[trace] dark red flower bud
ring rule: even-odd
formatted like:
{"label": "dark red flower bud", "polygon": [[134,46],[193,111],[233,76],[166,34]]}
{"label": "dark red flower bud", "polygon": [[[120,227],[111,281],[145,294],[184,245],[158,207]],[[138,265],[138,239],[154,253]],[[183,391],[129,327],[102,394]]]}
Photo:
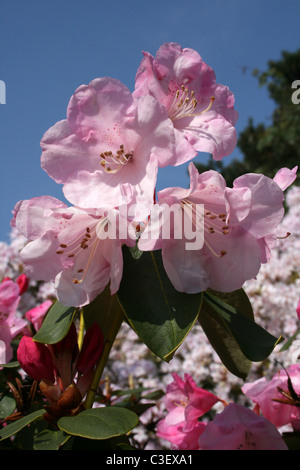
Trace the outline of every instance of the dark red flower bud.
{"label": "dark red flower bud", "polygon": [[89,370],[96,364],[100,357],[102,352],[104,343],[104,339],[102,331],[98,324],[95,322],[87,331],[84,337],[82,347],[77,361],[76,368],[80,373],[84,374]]}
{"label": "dark red flower bud", "polygon": [[49,350],[45,344],[39,343],[33,340],[33,338],[28,336],[23,336],[20,341],[17,352],[17,357],[21,367],[29,376],[35,380],[39,381],[43,379],[48,381],[54,383],[55,379],[54,374],[54,369],[51,354]]}

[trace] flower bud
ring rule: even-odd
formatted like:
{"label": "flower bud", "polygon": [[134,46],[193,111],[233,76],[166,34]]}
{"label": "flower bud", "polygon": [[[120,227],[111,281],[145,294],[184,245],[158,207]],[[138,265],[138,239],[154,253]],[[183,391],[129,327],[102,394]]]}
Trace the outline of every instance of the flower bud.
{"label": "flower bud", "polygon": [[16,280],[17,285],[18,283],[19,289],[19,294],[21,295],[25,292],[26,292],[29,286],[29,279],[25,274],[20,274]]}
{"label": "flower bud", "polygon": [[52,383],[55,381],[53,368],[53,364],[51,354],[46,345],[37,342],[32,339],[32,337],[27,336],[23,336],[20,341],[19,346],[17,352],[17,357],[21,367],[29,376],[35,380],[39,381],[43,379],[48,381]]}
{"label": "flower bud", "polygon": [[96,321],[87,331],[84,337],[82,346],[77,362],[76,367],[78,371],[83,374],[85,373],[94,366],[100,357],[103,349],[104,341],[102,331]]}

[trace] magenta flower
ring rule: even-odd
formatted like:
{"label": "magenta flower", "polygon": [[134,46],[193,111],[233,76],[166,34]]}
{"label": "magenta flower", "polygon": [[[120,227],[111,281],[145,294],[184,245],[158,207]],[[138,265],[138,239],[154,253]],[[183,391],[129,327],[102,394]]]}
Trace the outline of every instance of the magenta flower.
{"label": "magenta flower", "polygon": [[181,450],[192,450],[197,448],[197,443],[199,436],[203,433],[206,424],[197,420],[211,409],[213,405],[219,401],[218,397],[211,393],[197,386],[192,378],[189,374],[185,374],[183,381],[176,373],[173,373],[173,382],[167,386],[166,394],[164,398],[164,402],[168,413],[167,417],[160,421],[157,426],[157,436],[171,442],[174,448]]}
{"label": "magenta flower", "polygon": [[257,415],[249,409],[239,404],[231,403],[220,413],[216,415],[212,422],[208,423],[198,442],[199,446],[199,450],[288,450],[287,446],[275,426],[265,418]]}
{"label": "magenta flower", "polygon": [[173,123],[176,142],[176,158],[167,163],[177,165],[187,161],[194,157],[198,151],[211,153],[215,160],[219,160],[232,153],[236,145],[236,131],[234,126],[238,118],[238,114],[234,107],[234,96],[227,87],[216,83],[215,73],[202,59],[195,50],[188,48],[182,49],[180,45],[175,43],[165,43],[158,49],[155,59],[149,52],[144,52],[144,57],[137,71],[134,96],[144,96],[149,94],[155,97],[165,108],[167,114]]}
{"label": "magenta flower", "polygon": [[55,380],[53,365],[51,353],[46,345],[38,342],[34,341],[32,337],[27,336],[23,336],[20,341],[17,352],[17,357],[21,367],[31,378],[38,381],[42,380],[46,380],[53,384]]}
{"label": "magenta flower", "polygon": [[[177,208],[177,216],[180,212],[183,216],[178,223],[176,217],[161,217],[160,229],[152,232],[151,219],[148,226],[140,238],[139,243],[140,249],[146,251],[161,248],[164,267],[172,283],[177,290],[192,293],[200,292],[210,288],[223,292],[229,292],[238,289],[248,280],[256,276],[262,263],[267,260],[266,247],[270,248],[268,237],[273,237],[277,227],[284,214],[283,201],[283,191],[275,181],[262,175],[248,174],[235,179],[233,188],[227,188],[224,178],[217,172],[212,170],[199,174],[192,162],[189,166],[190,180],[190,189],[168,188],[158,192],[158,208],[163,206],[163,214],[168,212],[172,208]],[[188,219],[194,231],[186,234],[183,226],[180,234],[178,228],[180,223],[185,224]],[[166,224],[164,218],[170,223],[170,234],[164,234]],[[193,235],[196,241],[191,243],[189,239]]]}
{"label": "magenta flower", "polygon": [[0,285],[0,363],[3,364],[7,363],[13,358],[13,350],[11,344],[12,339],[18,335],[27,325],[27,323],[22,317],[18,316],[17,309],[21,298],[20,293],[20,288],[18,284],[10,279],[6,279]]}
{"label": "magenta flower", "polygon": [[[289,387],[292,387],[296,395],[300,396],[300,364],[293,364],[286,370],[280,370],[270,381],[264,377],[251,383],[247,383],[242,386],[243,393],[258,405],[264,417],[266,418],[277,427],[291,424],[295,429],[300,430],[300,408],[293,403],[293,399],[289,401],[287,398],[292,395]],[[291,385],[288,382],[290,377]]]}
{"label": "magenta flower", "polygon": [[[58,298],[62,304],[72,306],[82,306],[91,302],[110,283],[111,294],[117,292],[122,275],[123,263],[121,246],[123,242],[116,231],[115,239],[106,235],[105,231],[110,229],[110,219],[103,212],[94,210],[87,211],[74,207],[68,207],[60,201],[49,196],[43,196],[17,203],[15,209],[12,223],[29,241],[21,252],[21,258],[30,277],[35,280],[54,281]],[[132,239],[127,241],[132,244]]]}
{"label": "magenta flower", "polygon": [[90,84],[80,86],[71,98],[67,110],[67,119],[57,123],[45,133],[41,141],[42,153],[41,161],[43,169],[58,183],[62,183],[65,196],[73,204],[85,208],[119,207],[124,201],[148,205],[152,203],[156,182],[158,162],[168,161],[174,150],[174,137],[171,123],[164,112],[164,108],[153,98],[149,96],[134,100],[128,88],[116,79],[105,77],[93,80]]}
{"label": "magenta flower", "polygon": [[296,311],[299,321],[300,319],[300,297],[299,299]]}

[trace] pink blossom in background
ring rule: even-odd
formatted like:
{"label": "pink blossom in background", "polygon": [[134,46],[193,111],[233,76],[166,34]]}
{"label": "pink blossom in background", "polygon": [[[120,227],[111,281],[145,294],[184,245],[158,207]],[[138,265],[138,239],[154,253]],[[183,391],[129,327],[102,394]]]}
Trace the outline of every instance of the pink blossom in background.
{"label": "pink blossom in background", "polygon": [[[53,281],[58,298],[62,304],[72,306],[81,306],[89,303],[105,288],[109,281],[112,295],[118,290],[123,270],[123,261],[121,245],[124,241],[117,234],[115,239],[107,237],[104,232],[109,225],[110,220],[99,211],[93,210],[87,211],[74,207],[68,207],[60,201],[49,196],[43,196],[17,203],[15,209],[12,223],[29,241],[22,250],[20,255],[28,275],[33,279],[44,281]],[[131,239],[127,243],[133,243]]]}
{"label": "pink blossom in background", "polygon": [[219,400],[215,395],[197,386],[192,378],[189,374],[185,374],[183,381],[176,373],[173,373],[173,382],[167,386],[166,393],[164,399],[164,403],[168,413],[166,417],[157,424],[157,437],[170,441],[174,448],[182,450],[197,449],[197,441],[199,437],[203,432],[205,428],[205,423],[199,422],[198,418],[202,416],[212,408]]}
{"label": "pink blossom in background", "polygon": [[238,114],[234,107],[234,97],[231,91],[225,86],[216,83],[215,72],[202,59],[196,51],[190,48],[182,48],[178,43],[166,43],[161,45],[154,58],[149,52],[144,52],[144,57],[139,67],[136,75],[134,96],[144,96],[149,94],[155,97],[165,107],[166,112],[173,124],[176,141],[177,158],[170,164],[177,165],[192,159],[198,151],[211,153],[215,160],[220,160],[225,156],[230,155],[234,149],[237,143],[235,124],[238,118]]}
{"label": "pink blossom in background", "polygon": [[[247,174],[236,179],[232,188],[227,188],[224,178],[217,172],[212,170],[199,174],[194,164],[189,163],[190,189],[176,188],[167,188],[157,193],[158,205],[171,207],[175,204],[180,205],[191,221],[196,234],[203,229],[203,245],[198,248],[187,248],[187,239],[184,235],[179,238],[176,234],[176,219],[171,220],[173,230],[168,238],[162,234],[166,225],[162,222],[160,231],[155,232],[158,236],[151,238],[152,233],[146,230],[141,236],[139,242],[139,248],[144,251],[161,248],[164,267],[172,283],[177,290],[192,293],[203,291],[210,287],[215,290],[223,292],[229,292],[241,288],[244,282],[255,277],[259,271],[262,262],[266,262],[265,250],[262,246],[268,236],[272,236],[284,214],[283,202],[284,196],[280,186],[270,178],[255,174]],[[198,206],[203,205],[203,212],[199,215],[204,218],[204,225],[200,225],[193,212]]]}
{"label": "pink blossom in background", "polygon": [[51,300],[45,300],[44,302],[26,312],[25,317],[32,325],[36,333],[39,330],[42,324],[44,318],[48,310],[49,310],[53,303]]}
{"label": "pink blossom in background", "polygon": [[13,350],[11,344],[12,339],[18,335],[27,325],[27,323],[22,317],[18,315],[17,309],[21,298],[19,285],[15,282],[9,279],[8,279],[0,284],[0,363],[3,364],[7,363],[13,358]]}
{"label": "pink blossom in background", "polygon": [[299,321],[300,319],[300,297],[299,300],[298,305],[296,311]]}
{"label": "pink blossom in background", "polygon": [[42,153],[41,160],[42,168],[58,183],[63,184],[64,195],[73,204],[86,208],[119,207],[124,201],[148,205],[152,204],[157,175],[157,166],[172,159],[174,152],[174,144],[173,127],[164,112],[164,108],[151,95],[134,100],[128,88],[116,79],[104,77],[93,80],[89,85],[81,85],[71,98],[67,110],[67,119],[57,123],[46,132],[41,141]]}
{"label": "pink blossom in background", "polygon": [[285,370],[283,369],[276,373],[271,380],[268,380],[264,377],[251,383],[246,383],[242,386],[242,390],[245,395],[258,405],[261,411],[262,415],[277,427],[281,427],[290,423],[295,429],[300,430],[300,407],[293,405],[279,402],[274,400],[286,400],[284,393],[289,393],[288,381],[288,377],[290,377],[293,388],[296,394],[300,395],[300,364],[293,364]]}
{"label": "pink blossom in background", "polygon": [[281,435],[273,424],[263,417],[257,415],[249,409],[239,404],[232,403],[224,407],[223,412],[217,414],[213,420],[208,423],[198,442],[199,446],[199,450],[288,450],[288,449]]}

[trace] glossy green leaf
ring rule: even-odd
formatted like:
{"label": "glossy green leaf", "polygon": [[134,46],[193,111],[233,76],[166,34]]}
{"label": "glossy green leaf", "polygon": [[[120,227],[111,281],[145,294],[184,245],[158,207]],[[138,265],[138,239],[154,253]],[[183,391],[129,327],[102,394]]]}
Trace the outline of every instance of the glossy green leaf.
{"label": "glossy green leaf", "polygon": [[40,409],[23,417],[11,423],[4,427],[0,430],[0,441],[1,441],[16,434],[24,428],[33,422],[37,420],[42,419],[43,414],[45,413],[45,409]]}
{"label": "glossy green leaf", "polygon": [[70,439],[70,435],[66,435],[63,431],[59,430],[57,431],[49,429],[45,429],[35,436],[34,439],[33,450],[57,450],[63,445]]}
{"label": "glossy green leaf", "polygon": [[16,407],[16,403],[15,399],[11,396],[9,395],[3,394],[0,399],[0,419],[3,419],[13,413]]}
{"label": "glossy green leaf", "polygon": [[87,330],[96,320],[102,331],[104,338],[108,338],[107,337],[112,328],[112,323],[120,316],[124,319],[124,315],[121,308],[116,296],[112,296],[110,292],[110,286],[108,285],[101,294],[96,297],[91,303],[83,307],[84,322]]}
{"label": "glossy green leaf", "polygon": [[251,361],[259,362],[265,359],[270,355],[274,348],[283,338],[276,338],[259,325],[253,320],[253,319],[239,311],[233,306],[222,300],[220,296],[215,295],[208,291],[204,293],[205,302],[215,313],[219,317],[220,325],[223,324],[224,330],[224,334],[230,332],[237,343],[244,356]]}
{"label": "glossy green leaf", "polygon": [[124,262],[123,278],[117,296],[129,323],[140,338],[156,356],[168,362],[176,350],[182,343],[197,319],[202,303],[202,293],[196,294],[188,294],[176,291],[169,279],[164,269],[160,251],[150,252],[144,252],[139,258],[134,259],[127,247],[123,250]]}
{"label": "glossy green leaf", "polygon": [[49,344],[54,344],[60,341],[65,337],[68,332],[77,310],[76,308],[63,306],[59,301],[56,301],[47,314],[40,329],[38,331],[34,336],[34,340],[42,343]]}
{"label": "glossy green leaf", "polygon": [[138,423],[138,416],[133,412],[125,408],[115,407],[101,407],[86,410],[73,417],[64,417],[60,419],[57,424],[60,429],[68,434],[83,437],[89,439],[101,440],[125,434],[134,428]]}
{"label": "glossy green leaf", "polygon": [[20,367],[20,365],[18,361],[11,361],[11,362],[4,364],[0,364],[0,367],[3,368],[15,368]]}
{"label": "glossy green leaf", "polygon": [[[248,375],[251,369],[252,362],[242,352],[238,343],[232,333],[228,328],[224,320],[205,298],[204,295],[203,303],[199,317],[199,322],[212,346],[220,358],[225,367],[233,374],[238,377],[245,379]],[[217,293],[215,291],[215,295],[230,303],[236,308],[242,309],[241,311],[250,318],[253,318],[252,308],[247,296],[242,289],[229,294]]]}

